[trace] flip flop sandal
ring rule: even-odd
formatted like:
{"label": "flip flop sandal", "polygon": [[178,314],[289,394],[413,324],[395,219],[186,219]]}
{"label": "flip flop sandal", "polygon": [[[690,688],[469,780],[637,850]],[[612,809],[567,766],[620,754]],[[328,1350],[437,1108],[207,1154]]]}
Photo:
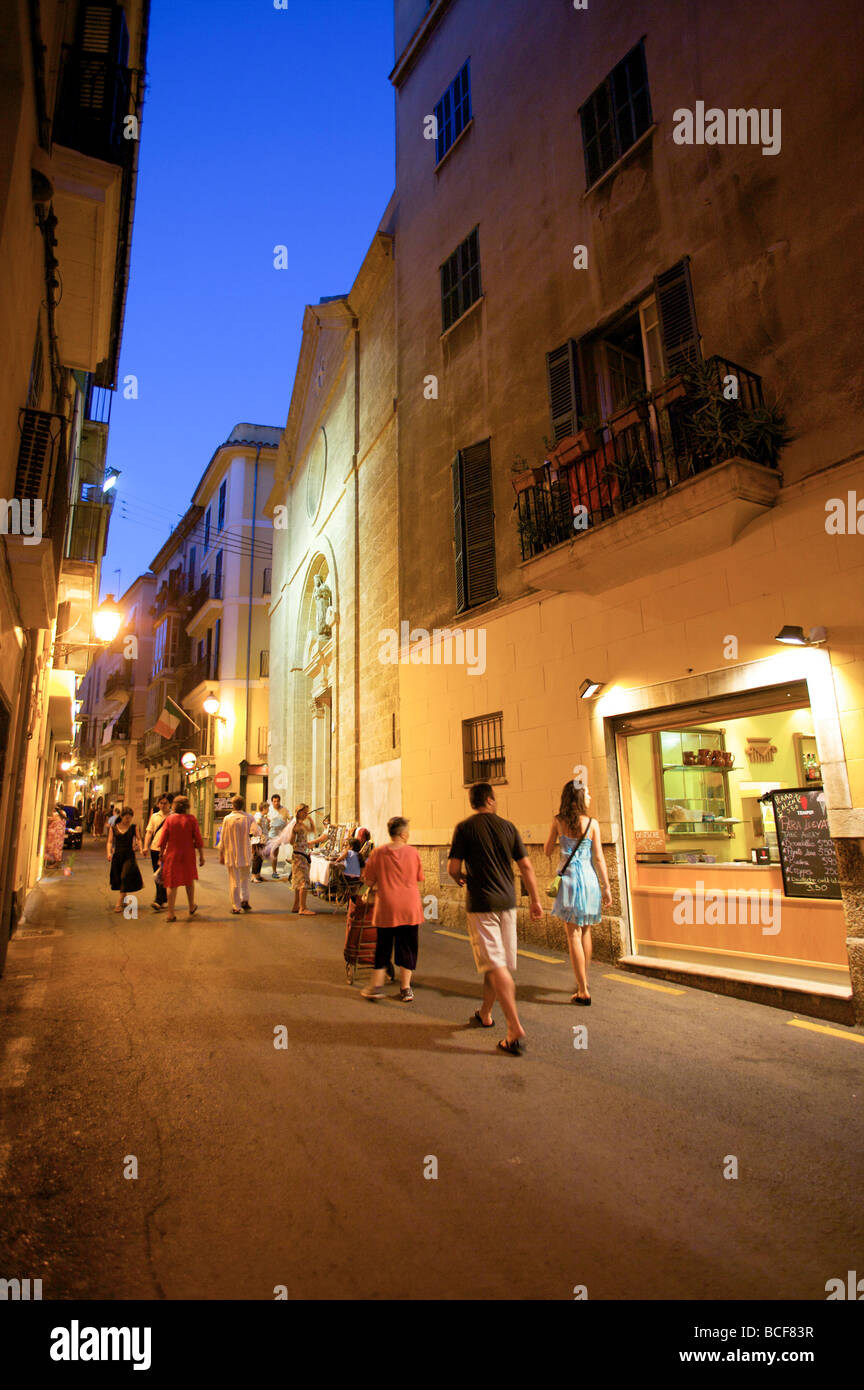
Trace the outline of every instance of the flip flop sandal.
{"label": "flip flop sandal", "polygon": [[196,914],[198,910],[198,906],[197,905],[189,909],[189,916],[191,917]]}
{"label": "flip flop sandal", "polygon": [[571,998],[571,1003],[578,1005],[587,1006],[591,1004],[591,997],[581,997],[577,994],[574,994]]}
{"label": "flip flop sandal", "polygon": [[523,1051],[522,1040],[519,1039],[511,1041],[504,1039],[497,1042],[497,1048],[503,1052],[517,1056],[522,1055]]}
{"label": "flip flop sandal", "polygon": [[479,1010],[474,1012],[474,1013],[469,1021],[469,1025],[474,1026],[479,1026],[485,1028],[494,1027],[494,1019],[487,1024],[482,1021]]}

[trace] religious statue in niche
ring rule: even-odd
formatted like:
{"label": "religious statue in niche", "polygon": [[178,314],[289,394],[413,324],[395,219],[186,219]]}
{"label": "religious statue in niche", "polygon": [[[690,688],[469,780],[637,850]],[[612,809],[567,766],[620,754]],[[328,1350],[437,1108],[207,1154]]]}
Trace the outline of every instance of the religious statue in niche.
{"label": "religious statue in niche", "polygon": [[332,605],[332,592],[321,574],[315,574],[314,579],[313,600],[315,607],[315,621],[314,630],[318,636],[329,638],[332,634],[332,623],[335,615],[335,611]]}

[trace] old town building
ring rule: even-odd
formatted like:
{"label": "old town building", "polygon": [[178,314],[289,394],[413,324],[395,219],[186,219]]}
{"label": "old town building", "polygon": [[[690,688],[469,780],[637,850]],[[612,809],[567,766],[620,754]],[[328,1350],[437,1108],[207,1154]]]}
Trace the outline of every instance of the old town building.
{"label": "old town building", "polygon": [[126,0],[125,5],[14,0],[0,14],[0,447],[3,564],[0,568],[0,758],[3,772],[0,811],[0,969],[9,933],[41,868],[45,820],[60,760],[72,747],[76,685],[97,645],[92,628],[108,514],[103,488],[110,392],[115,389],[129,268],[149,7],[147,0]]}
{"label": "old town building", "polygon": [[[272,561],[272,528],[263,508],[271,489],[279,429],[239,423],[214,453],[193,495],[191,506],[150,565],[158,582],[152,611],[153,661],[149,694],[147,728],[140,745],[145,768],[144,809],[147,814],[161,792],[187,792],[206,841],[212,844],[219,819],[228,809],[229,796],[238,792],[257,804],[266,792],[268,725],[268,616]],[[154,728],[169,701],[184,713],[170,737]],[[194,755],[194,766],[187,768],[180,763],[185,753]],[[225,788],[215,786],[218,772],[228,777]]]}
{"label": "old town building", "polygon": [[268,508],[275,524],[270,649],[271,788],[291,807],[305,800],[319,820],[327,813],[335,823],[363,823],[380,839],[386,832],[386,820],[402,802],[397,666],[379,661],[381,631],[398,630],[398,598],[394,319],[393,207],[387,210],[349,294],[328,297],[305,310],[300,358]]}
{"label": "old town building", "polygon": [[[418,645],[400,667],[402,805],[450,922],[461,898],[438,865],[475,779],[496,784],[500,812],[519,824],[544,882],[556,867],[541,851],[566,780],[587,780],[612,876],[614,904],[594,933],[600,955],[623,965],[840,1019],[864,1018],[864,654],[860,631],[864,556],[854,508],[861,489],[860,380],[845,265],[861,210],[851,123],[837,117],[855,104],[856,65],[836,66],[836,53],[855,49],[851,8],[814,13],[804,0],[761,12],[740,0],[722,6],[511,4],[506,25],[496,0],[397,0],[395,86],[397,119],[396,272],[400,617],[411,631],[464,630],[436,663]],[[715,896],[781,904],[782,924],[704,910]],[[521,912],[521,931],[560,947],[564,932],[547,916],[538,932]],[[793,854],[793,811],[814,818]],[[789,854],[781,865],[777,822],[787,816]],[[680,895],[696,901],[688,923]]]}

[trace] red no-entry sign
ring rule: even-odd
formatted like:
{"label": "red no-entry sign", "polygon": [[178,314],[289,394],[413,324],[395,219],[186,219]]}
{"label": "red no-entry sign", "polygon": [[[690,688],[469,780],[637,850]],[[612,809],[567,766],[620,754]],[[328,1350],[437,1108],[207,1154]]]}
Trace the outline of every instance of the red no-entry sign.
{"label": "red no-entry sign", "polygon": [[230,772],[226,771],[221,771],[215,774],[214,781],[214,785],[217,790],[226,790],[231,787],[232,780],[232,776]]}

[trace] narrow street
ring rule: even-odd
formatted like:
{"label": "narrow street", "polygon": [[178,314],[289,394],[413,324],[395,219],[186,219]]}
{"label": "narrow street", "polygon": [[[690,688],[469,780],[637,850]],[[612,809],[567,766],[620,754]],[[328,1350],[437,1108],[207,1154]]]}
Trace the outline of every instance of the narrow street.
{"label": "narrow street", "polygon": [[[495,1054],[495,1032],[467,1028],[478,989],[468,943],[427,924],[422,932],[415,1004],[368,1003],[345,981],[343,916],[288,917],[288,885],[253,886],[253,915],[231,917],[223,871],[209,850],[196,920],[152,913],[149,866],[138,921],[112,914],[104,851],[88,838],[69,875],[43,880],[31,898],[0,985],[0,1165],[5,1192],[0,1275],[42,1278],[44,1299],[271,1299],[282,1284],[289,1299],[570,1299],[581,1284],[591,1299],[825,1299],[825,1281],[860,1267],[862,1220],[859,1196],[864,1050],[861,1031],[823,1028],[778,1010],[629,977],[594,963],[591,1011],[570,1007],[571,976],[563,957],[521,955],[517,987],[530,1050],[522,1059]],[[587,1026],[587,1048],[573,1048],[574,1028]],[[723,1178],[730,1156],[737,1158],[738,1179]],[[287,1029],[288,1048],[273,1047],[278,1027]],[[423,1177],[434,1155],[438,1179]]]}

